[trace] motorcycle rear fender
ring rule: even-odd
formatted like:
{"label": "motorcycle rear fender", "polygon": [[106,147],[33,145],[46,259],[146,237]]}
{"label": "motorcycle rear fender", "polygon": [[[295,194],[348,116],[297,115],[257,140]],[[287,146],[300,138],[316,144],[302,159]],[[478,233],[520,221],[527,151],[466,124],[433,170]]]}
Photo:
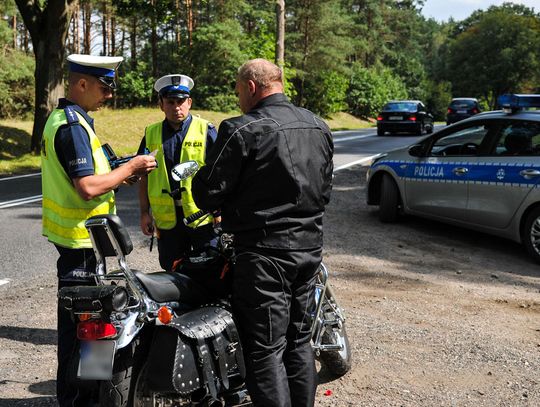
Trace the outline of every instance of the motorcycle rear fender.
{"label": "motorcycle rear fender", "polygon": [[115,338],[116,344],[116,349],[118,350],[123,348],[130,344],[137,336],[141,329],[143,328],[144,324],[137,321],[138,313],[136,312],[128,312],[126,317],[124,317],[121,319],[115,318],[115,314],[111,315],[111,319],[113,324],[117,329],[119,336]]}

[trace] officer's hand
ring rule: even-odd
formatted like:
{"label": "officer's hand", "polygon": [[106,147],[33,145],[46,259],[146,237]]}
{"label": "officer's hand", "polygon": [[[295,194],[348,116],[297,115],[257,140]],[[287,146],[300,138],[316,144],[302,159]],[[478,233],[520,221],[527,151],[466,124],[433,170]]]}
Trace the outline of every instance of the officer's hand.
{"label": "officer's hand", "polygon": [[124,180],[123,184],[130,186],[133,185],[139,181],[141,177],[137,175],[133,175]]}
{"label": "officer's hand", "polygon": [[141,213],[140,222],[141,229],[144,235],[151,236],[153,235],[154,231],[153,219],[151,215],[147,212],[143,213]]}
{"label": "officer's hand", "polygon": [[157,163],[155,157],[151,155],[138,155],[129,161],[128,163],[131,167],[132,175],[142,176],[147,174],[157,167]]}

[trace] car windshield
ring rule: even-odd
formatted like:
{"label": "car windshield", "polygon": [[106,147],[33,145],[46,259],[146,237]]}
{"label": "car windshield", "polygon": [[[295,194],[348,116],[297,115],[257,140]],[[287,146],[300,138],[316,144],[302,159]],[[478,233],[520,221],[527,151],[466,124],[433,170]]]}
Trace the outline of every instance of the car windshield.
{"label": "car windshield", "polygon": [[455,108],[471,108],[475,106],[476,102],[473,100],[455,100],[451,102],[450,107]]}
{"label": "car windshield", "polygon": [[391,102],[393,103],[388,103],[383,107],[383,111],[396,112],[413,112],[417,110],[417,105],[416,103],[408,102]]}

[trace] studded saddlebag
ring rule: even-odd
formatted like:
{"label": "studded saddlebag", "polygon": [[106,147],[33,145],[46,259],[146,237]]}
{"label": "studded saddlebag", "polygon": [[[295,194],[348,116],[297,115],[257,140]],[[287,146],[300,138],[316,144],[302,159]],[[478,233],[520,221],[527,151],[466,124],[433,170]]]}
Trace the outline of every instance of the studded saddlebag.
{"label": "studded saddlebag", "polygon": [[220,306],[204,306],[174,319],[168,325],[158,326],[155,332],[148,358],[147,384],[150,389],[156,392],[175,392],[187,397],[194,393],[208,395],[215,399],[218,393],[231,388],[242,382],[245,375],[243,355],[237,331],[230,312]]}

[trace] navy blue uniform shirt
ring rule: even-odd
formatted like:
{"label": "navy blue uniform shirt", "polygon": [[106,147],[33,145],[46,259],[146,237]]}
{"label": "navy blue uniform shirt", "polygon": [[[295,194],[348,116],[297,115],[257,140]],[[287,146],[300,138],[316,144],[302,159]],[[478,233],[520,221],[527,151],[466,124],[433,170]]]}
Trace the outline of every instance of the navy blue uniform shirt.
{"label": "navy blue uniform shirt", "polygon": [[[62,126],[58,129],[55,138],[55,150],[59,161],[70,178],[80,177],[94,174],[94,168],[92,150],[90,143],[89,135],[79,122]],[[80,114],[85,119],[92,129],[94,129],[94,120],[78,105],[64,98],[60,98],[57,109],[64,109],[68,107]]]}
{"label": "navy blue uniform shirt", "polygon": [[[164,157],[171,190],[172,191],[179,188],[179,182],[173,180],[170,173],[173,166],[179,163],[182,144],[192,121],[192,116],[190,113],[187,118],[182,122],[182,126],[177,130],[171,127],[171,126],[166,119],[164,119],[162,129],[162,140]],[[216,140],[217,136],[217,131],[213,124],[209,124],[208,126],[206,146],[206,155],[210,151]],[[143,137],[137,154],[144,154],[146,146],[145,138]]]}

